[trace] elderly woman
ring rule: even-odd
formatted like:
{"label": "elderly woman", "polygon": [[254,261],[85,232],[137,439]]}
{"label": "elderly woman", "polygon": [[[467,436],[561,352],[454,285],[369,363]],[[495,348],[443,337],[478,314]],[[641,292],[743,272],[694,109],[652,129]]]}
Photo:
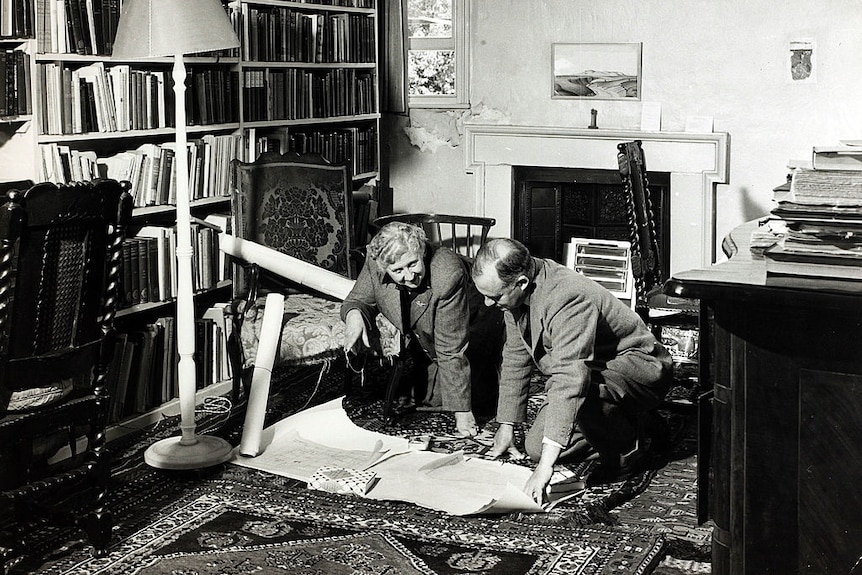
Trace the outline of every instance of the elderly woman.
{"label": "elderly woman", "polygon": [[[370,345],[369,333],[378,313],[382,314],[405,334],[415,368],[425,372],[425,389],[414,390],[418,410],[440,410],[454,412],[457,433],[470,438],[479,432],[473,411],[471,383],[481,377],[486,388],[481,399],[493,405],[496,398],[496,367],[502,343],[502,316],[490,317],[483,308],[481,296],[472,283],[468,262],[448,248],[431,245],[421,227],[399,222],[391,222],[381,228],[367,246],[368,258],[352,290],[342,305],[341,316],[346,323],[344,349],[356,352]],[[485,330],[481,343],[473,346],[482,353],[480,374],[472,370],[468,354],[472,319],[473,326],[481,324]],[[486,383],[493,379],[493,386]]]}

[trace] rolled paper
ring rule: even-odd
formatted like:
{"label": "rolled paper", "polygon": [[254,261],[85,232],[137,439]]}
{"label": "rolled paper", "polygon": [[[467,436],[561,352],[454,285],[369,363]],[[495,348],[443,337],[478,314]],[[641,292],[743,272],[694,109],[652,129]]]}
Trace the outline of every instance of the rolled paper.
{"label": "rolled paper", "polygon": [[259,454],[269,392],[272,368],[274,363],[279,339],[284,311],[284,296],[279,293],[269,293],[266,298],[264,313],[251,385],[239,450],[240,455],[254,457]]}
{"label": "rolled paper", "polygon": [[324,294],[343,300],[347,297],[354,285],[354,281],[299,259],[277,251],[257,243],[226,234],[219,234],[220,250],[229,255],[260,266],[269,271]]}

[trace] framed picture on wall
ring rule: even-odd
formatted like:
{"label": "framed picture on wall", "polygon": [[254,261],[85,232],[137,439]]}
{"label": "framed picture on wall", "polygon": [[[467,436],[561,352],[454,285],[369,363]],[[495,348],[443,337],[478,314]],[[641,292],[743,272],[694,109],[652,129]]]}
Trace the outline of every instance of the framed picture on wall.
{"label": "framed picture on wall", "polygon": [[552,71],[553,81],[552,98],[567,99],[622,100],[641,100],[642,60],[642,43],[558,43],[552,45]]}

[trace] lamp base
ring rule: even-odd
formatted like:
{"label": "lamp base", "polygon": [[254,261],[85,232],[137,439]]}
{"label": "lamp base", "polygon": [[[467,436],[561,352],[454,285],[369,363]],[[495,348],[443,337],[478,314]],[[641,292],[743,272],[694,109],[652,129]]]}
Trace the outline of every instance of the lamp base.
{"label": "lamp base", "polygon": [[154,468],[177,470],[186,470],[204,468],[223,463],[230,459],[232,452],[232,446],[226,441],[217,437],[206,435],[196,435],[194,444],[181,444],[181,436],[167,438],[159,441],[150,446],[145,452],[144,457],[146,463]]}

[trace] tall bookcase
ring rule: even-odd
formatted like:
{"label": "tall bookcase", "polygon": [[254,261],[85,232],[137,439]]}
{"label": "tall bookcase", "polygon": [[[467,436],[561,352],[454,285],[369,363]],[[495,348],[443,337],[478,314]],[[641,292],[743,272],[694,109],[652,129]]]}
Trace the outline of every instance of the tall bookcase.
{"label": "tall bookcase", "polygon": [[[130,181],[135,202],[133,238],[127,241],[126,299],[117,319],[118,327],[137,340],[156,323],[173,315],[174,298],[170,278],[152,278],[153,260],[169,268],[174,259],[169,234],[174,221],[174,130],[171,58],[119,62],[110,55],[123,0],[13,0],[28,8],[32,34],[0,40],[0,48],[24,51],[30,60],[26,91],[31,113],[0,119],[2,180],[67,181],[106,177]],[[377,0],[239,0],[224,6],[242,43],[236,51],[186,56],[189,173],[192,215],[199,220],[200,236],[211,238],[210,230],[229,221],[229,168],[231,160],[253,161],[261,151],[318,152],[332,162],[346,162],[352,167],[355,189],[376,179],[378,172],[379,97]],[[213,316],[209,306],[230,297],[230,279],[210,272],[212,267],[224,268],[205,238],[196,243],[196,317]],[[137,412],[149,413],[167,397],[152,394],[130,412],[120,409],[113,416],[124,421]],[[126,372],[140,369],[142,358],[133,357],[115,368]],[[138,342],[139,351],[150,344]]]}

